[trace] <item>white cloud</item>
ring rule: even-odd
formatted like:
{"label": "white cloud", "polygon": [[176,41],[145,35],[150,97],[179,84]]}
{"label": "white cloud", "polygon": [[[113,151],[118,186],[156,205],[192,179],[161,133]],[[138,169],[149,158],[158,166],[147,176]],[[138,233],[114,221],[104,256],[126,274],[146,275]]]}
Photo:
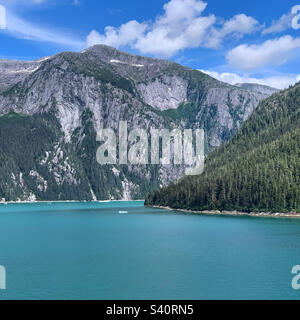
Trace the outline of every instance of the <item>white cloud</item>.
{"label": "white cloud", "polygon": [[[7,29],[4,31],[18,38],[35,41],[39,41],[44,42],[51,43],[63,46],[64,48],[68,48],[76,50],[82,50],[85,46],[85,42],[80,40],[69,34],[65,33],[60,30],[56,30],[53,28],[47,28],[37,25],[31,23],[23,20],[12,13],[8,11],[7,14]],[[37,1],[42,1],[40,0],[34,0]]]}
{"label": "white cloud", "polygon": [[106,27],[105,32],[105,36],[100,34],[94,30],[88,35],[87,40],[87,47],[91,46],[95,44],[104,44],[109,45],[114,47],[118,47],[133,44],[135,40],[139,37],[141,37],[145,30],[146,30],[147,26],[146,24],[141,24],[136,21],[131,21],[118,28],[110,27]]}
{"label": "white cloud", "polygon": [[[124,47],[130,47],[138,51],[142,54],[150,54],[168,58],[173,56],[182,50],[189,48],[196,48],[201,47],[217,49],[224,40],[229,37],[240,38],[244,35],[253,33],[259,29],[259,23],[255,19],[244,14],[239,14],[226,21],[219,19],[214,14],[206,15],[203,14],[208,4],[201,0],[169,0],[163,7],[163,13],[156,17],[154,21],[139,22],[135,20],[129,21],[118,27],[111,26],[107,26],[102,34],[93,29],[84,41],[62,31],[44,27],[25,21],[12,13],[16,5],[31,6],[51,2],[48,0],[30,0],[26,1],[16,0],[3,0],[8,6],[10,13],[7,32],[17,37],[30,40],[47,42],[61,45],[67,48],[78,50],[98,44],[106,44],[117,48]],[[81,0],[68,0],[74,5],[79,5]]]}
{"label": "white cloud", "polygon": [[[144,54],[152,54],[166,57],[170,57],[187,48],[205,47],[214,48],[218,47],[225,38],[233,35],[239,37],[245,34],[249,34],[257,30],[258,23],[254,18],[241,14],[235,16],[231,19],[222,23],[221,29],[214,26],[218,20],[213,14],[205,16],[202,14],[208,5],[201,0],[171,0],[163,6],[164,13],[156,18],[154,22],[144,22],[130,21],[117,28],[110,26],[105,28],[104,34],[101,34],[94,30],[87,36],[87,45],[106,44],[117,47],[128,46],[139,51]],[[125,33],[129,29],[129,36]]]}
{"label": "white cloud", "polygon": [[[28,1],[20,0],[0,0],[6,8],[6,28],[4,32],[13,36],[17,38],[28,40],[41,42],[45,42],[61,46],[65,50],[77,50],[79,51],[85,48],[86,44],[85,40],[80,39],[69,32],[64,31],[60,29],[49,27],[44,26],[32,23],[21,18],[15,14],[16,10],[16,7],[20,7],[29,9],[33,6],[41,5],[41,4],[53,2],[53,0],[26,0]],[[79,4],[79,0],[74,0],[74,2]]]}
{"label": "white cloud", "polygon": [[270,65],[281,65],[287,62],[293,55],[295,49],[300,48],[300,38],[294,38],[290,36],[284,36],[279,38],[265,41],[265,42],[259,45],[251,45],[243,44],[238,46],[230,51],[227,55],[227,60],[229,64],[233,67],[244,70],[251,70],[262,67]]}
{"label": "white cloud", "polygon": [[224,23],[221,29],[215,29],[214,27],[208,40],[209,42],[207,46],[213,48],[217,48],[225,37],[230,36],[234,36],[240,39],[243,35],[255,33],[260,27],[258,21],[251,17],[247,16],[244,14],[238,14],[229,20]]}
{"label": "white cloud", "polygon": [[137,39],[134,47],[143,53],[151,53],[168,57],[172,56],[182,49],[197,47],[202,44],[209,26],[210,27],[214,24],[216,20],[215,16],[211,15],[206,17],[201,16],[207,5],[207,4],[202,1],[192,0],[172,0],[164,5],[164,14],[156,19],[153,25],[149,26],[147,32]]}
{"label": "white cloud", "polygon": [[263,34],[278,33],[279,33],[288,29],[292,27],[291,26],[293,17],[294,16],[290,13],[286,14],[284,14],[277,20],[273,20],[271,26],[267,28],[262,31]]}
{"label": "white cloud", "polygon": [[284,89],[300,81],[300,75],[290,75],[274,76],[262,78],[257,78],[246,75],[241,76],[234,73],[220,73],[213,71],[199,70],[219,80],[233,85],[239,83],[252,83],[266,85],[275,88],[280,89]]}
{"label": "white cloud", "polygon": [[7,6],[14,5],[38,5],[44,3],[45,3],[49,0],[25,0],[27,1],[21,0],[3,0],[0,2],[4,5],[9,5]]}
{"label": "white cloud", "polygon": [[262,33],[263,34],[279,33],[291,28],[292,28],[292,23],[293,19],[298,12],[300,6],[298,5],[297,7],[297,5],[293,7],[292,8],[289,13],[285,14],[284,14],[277,20],[273,20],[271,26],[263,30]]}

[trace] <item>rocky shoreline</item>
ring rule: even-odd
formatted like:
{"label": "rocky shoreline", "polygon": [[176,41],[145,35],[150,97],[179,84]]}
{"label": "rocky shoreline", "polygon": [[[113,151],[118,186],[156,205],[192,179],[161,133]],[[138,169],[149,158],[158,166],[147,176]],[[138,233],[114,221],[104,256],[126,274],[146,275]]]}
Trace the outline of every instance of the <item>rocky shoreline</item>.
{"label": "rocky shoreline", "polygon": [[236,211],[222,211],[212,210],[198,211],[183,209],[173,209],[169,207],[159,206],[149,206],[153,208],[154,208],[180,212],[185,213],[196,214],[210,216],[223,216],[244,217],[252,217],[273,218],[300,218],[300,213],[293,212],[287,213],[277,213],[265,212],[257,213],[253,212],[249,213]]}

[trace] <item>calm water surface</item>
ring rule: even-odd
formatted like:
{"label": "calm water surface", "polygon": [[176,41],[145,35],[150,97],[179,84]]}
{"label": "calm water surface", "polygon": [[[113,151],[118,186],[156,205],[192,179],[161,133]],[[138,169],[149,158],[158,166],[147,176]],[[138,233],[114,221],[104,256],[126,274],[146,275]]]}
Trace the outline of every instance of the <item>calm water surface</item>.
{"label": "calm water surface", "polygon": [[[293,290],[291,286],[292,278],[291,270],[294,265],[300,265],[300,220],[280,219],[216,217],[182,214],[143,207],[143,202],[114,202],[112,203],[76,203],[18,204],[0,205],[0,265],[5,266],[7,274],[7,291],[0,291],[0,299],[250,299],[300,299],[300,291]],[[129,211],[121,215],[119,211]]]}

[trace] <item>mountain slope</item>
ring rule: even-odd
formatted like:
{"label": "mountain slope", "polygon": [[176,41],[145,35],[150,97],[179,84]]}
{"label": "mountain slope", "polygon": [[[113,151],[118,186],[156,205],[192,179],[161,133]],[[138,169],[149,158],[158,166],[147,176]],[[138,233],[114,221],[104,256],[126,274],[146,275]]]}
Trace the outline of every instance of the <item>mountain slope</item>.
{"label": "mountain slope", "polygon": [[278,212],[300,212],[300,88],[300,84],[281,92],[276,94],[260,103],[257,109],[234,138],[228,143],[218,149],[209,156],[206,162],[205,172],[199,177],[187,177],[165,189],[151,194],[146,201],[146,205],[158,205],[169,206],[173,208],[190,209],[202,211],[207,210],[236,210],[246,212],[263,212],[267,211]]}
{"label": "mountain slope", "polygon": [[[96,140],[97,131],[102,128],[118,129],[119,121],[127,121],[129,131],[137,128],[174,129],[206,129],[206,154],[231,138],[253,111],[265,95],[222,83],[198,71],[184,67],[170,61],[130,55],[106,46],[95,46],[80,53],[66,52],[50,57],[31,62],[0,61],[1,74],[0,81],[0,149],[7,160],[0,165],[4,179],[0,179],[0,197],[8,200],[29,199],[48,200],[137,199],[144,198],[148,192],[181,178],[185,170],[185,166],[100,166],[96,161],[96,151],[100,144]],[[22,165],[22,155],[26,154],[26,166]],[[44,132],[45,136],[32,134],[32,132]]]}
{"label": "mountain slope", "polygon": [[266,95],[266,98],[270,96],[275,93],[279,92],[280,90],[264,85],[257,84],[253,83],[237,83],[239,84],[235,84],[235,86],[242,88],[249,91],[261,94]]}

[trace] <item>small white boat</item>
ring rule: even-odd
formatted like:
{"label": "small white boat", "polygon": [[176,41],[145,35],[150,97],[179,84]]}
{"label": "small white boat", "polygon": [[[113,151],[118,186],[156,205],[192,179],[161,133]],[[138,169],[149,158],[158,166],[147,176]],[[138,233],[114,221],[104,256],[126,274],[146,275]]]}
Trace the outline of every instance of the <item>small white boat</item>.
{"label": "small white boat", "polygon": [[128,211],[119,211],[119,214],[128,214]]}

